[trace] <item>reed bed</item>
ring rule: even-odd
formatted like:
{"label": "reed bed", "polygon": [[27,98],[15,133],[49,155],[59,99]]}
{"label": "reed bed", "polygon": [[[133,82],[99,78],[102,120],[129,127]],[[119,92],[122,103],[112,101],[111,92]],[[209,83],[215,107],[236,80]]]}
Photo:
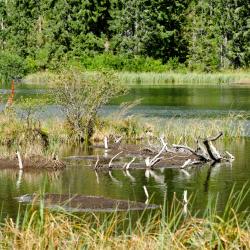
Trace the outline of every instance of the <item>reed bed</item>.
{"label": "reed bed", "polygon": [[184,85],[222,85],[239,84],[237,83],[244,84],[250,84],[250,72],[234,72],[212,73],[198,73],[194,72],[182,73],[170,72],[162,73],[144,72],[140,73],[124,72],[120,72],[119,77],[122,83],[130,84],[132,85],[136,84],[145,85],[167,85],[171,84]]}
{"label": "reed bed", "polygon": [[190,201],[187,210],[183,209],[183,203],[174,196],[171,204],[167,204],[165,198],[160,209],[156,211],[145,211],[134,216],[132,212],[125,212],[123,213],[113,212],[109,214],[95,213],[76,214],[64,211],[51,211],[45,208],[42,201],[39,207],[31,206],[24,213],[20,212],[15,220],[11,218],[7,218],[1,225],[0,240],[0,245],[1,249],[23,249],[27,250],[32,249],[250,249],[250,217],[249,212],[240,209],[242,205],[249,193],[249,189],[246,184],[239,193],[232,190],[227,203],[223,211],[217,211],[217,202],[218,198],[211,198],[208,202],[207,208],[198,218],[192,210],[192,202]]}
{"label": "reed bed", "polygon": [[[237,84],[250,85],[250,72],[246,71],[219,72],[215,73],[205,73],[193,72],[179,73],[171,71],[162,73],[148,72],[117,72],[118,78],[119,76],[120,83],[128,85],[133,85],[137,84],[142,85],[172,85],[176,84],[180,85],[212,85],[216,86],[219,85],[230,85]],[[54,72],[38,72],[33,74],[27,75],[23,80],[24,83],[31,84],[47,86],[51,82],[50,79],[54,76]],[[96,73],[93,71],[88,71],[87,74],[92,75]]]}

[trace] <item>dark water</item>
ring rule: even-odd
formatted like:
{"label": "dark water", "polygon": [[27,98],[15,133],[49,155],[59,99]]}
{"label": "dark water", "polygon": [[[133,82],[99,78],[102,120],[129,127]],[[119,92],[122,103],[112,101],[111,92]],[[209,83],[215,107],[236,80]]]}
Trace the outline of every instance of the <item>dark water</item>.
{"label": "dark water", "polygon": [[[196,196],[194,203],[194,210],[203,210],[211,198],[218,196],[217,210],[222,212],[233,186],[235,186],[235,192],[241,190],[243,186],[250,178],[250,155],[250,137],[231,141],[222,146],[237,158],[231,165],[225,164],[217,165],[213,167],[207,166],[200,168],[192,168],[187,170],[189,175],[174,169],[166,169],[156,170],[151,173],[150,177],[146,177],[145,170],[130,170],[128,174],[120,170],[112,170],[111,175],[107,172],[100,173],[96,177],[95,171],[91,170],[87,161],[71,161],[63,172],[55,173],[21,173],[11,170],[0,170],[0,196],[2,208],[2,216],[15,216],[18,210],[19,205],[14,197],[43,190],[47,192],[95,195],[128,200],[145,201],[146,199],[143,189],[143,184],[147,187],[152,203],[162,204],[165,192],[167,193],[168,203],[172,199],[174,191],[181,200],[184,189]],[[178,116],[188,118],[193,117],[205,119],[227,115],[229,111],[249,114],[250,100],[250,88],[236,88],[176,87],[154,88],[146,87],[133,89],[128,96],[116,99],[102,110],[103,115],[117,109],[117,105],[122,102],[139,98],[143,98],[141,105],[131,112],[148,117],[160,117],[164,119],[173,116]],[[86,150],[79,148],[65,148],[61,152],[62,156],[96,154],[96,150],[92,149]],[[18,95],[34,96],[36,92],[42,97],[44,90],[24,89],[19,88]],[[58,113],[58,108],[52,105],[47,107],[46,116],[53,116]],[[250,205],[250,195],[249,193],[242,207],[249,209]],[[99,149],[98,153],[103,154]],[[2,89],[2,93],[7,91]]]}

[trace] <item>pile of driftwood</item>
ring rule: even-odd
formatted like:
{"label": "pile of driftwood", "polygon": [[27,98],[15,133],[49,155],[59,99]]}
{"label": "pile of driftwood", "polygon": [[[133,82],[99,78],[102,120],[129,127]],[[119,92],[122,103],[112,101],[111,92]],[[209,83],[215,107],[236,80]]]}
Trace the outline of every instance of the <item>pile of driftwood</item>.
{"label": "pile of driftwood", "polygon": [[[138,145],[130,145],[122,143],[122,138],[115,139],[112,144],[107,143],[109,138],[105,137],[103,146],[104,150],[104,156],[89,156],[84,158],[89,159],[94,170],[110,169],[126,169],[124,170],[140,168],[146,169],[163,168],[184,168],[191,165],[202,165],[205,163],[209,163],[212,165],[219,162],[231,162],[234,160],[234,156],[228,152],[220,153],[216,148],[213,143],[220,138],[223,134],[221,131],[217,136],[203,139],[198,139],[196,143],[196,149],[185,145],[176,145],[178,144],[169,145],[164,141],[164,137],[159,138],[160,145],[157,145],[149,143],[148,146]],[[123,160],[127,159],[126,162]]]}

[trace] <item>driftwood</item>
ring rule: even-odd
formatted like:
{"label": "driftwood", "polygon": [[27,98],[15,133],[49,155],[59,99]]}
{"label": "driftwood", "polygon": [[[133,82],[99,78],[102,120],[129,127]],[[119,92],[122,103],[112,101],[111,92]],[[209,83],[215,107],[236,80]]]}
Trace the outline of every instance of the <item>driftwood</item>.
{"label": "driftwood", "polygon": [[[122,138],[115,139],[114,142],[108,145],[108,138],[106,137],[102,146],[105,150],[103,156],[75,156],[67,157],[67,159],[82,160],[89,160],[95,170],[102,170],[121,169],[125,170],[132,169],[149,169],[153,170],[155,168],[177,168],[182,169],[185,174],[189,174],[184,169],[190,166],[201,166],[206,163],[213,165],[222,161],[231,162],[234,160],[234,156],[228,152],[221,154],[216,148],[213,143],[220,138],[223,134],[221,131],[218,135],[203,139],[199,138],[196,142],[196,149],[186,145],[181,145],[173,144],[172,146],[164,141],[164,136],[159,137],[160,146],[152,143],[148,141],[148,145],[130,145],[121,143]],[[129,160],[126,158],[132,158]]]}

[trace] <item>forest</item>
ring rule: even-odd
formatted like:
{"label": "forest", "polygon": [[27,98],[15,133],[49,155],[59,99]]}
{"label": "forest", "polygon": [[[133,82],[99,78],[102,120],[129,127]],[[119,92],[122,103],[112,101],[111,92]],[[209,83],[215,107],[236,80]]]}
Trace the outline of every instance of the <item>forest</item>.
{"label": "forest", "polygon": [[13,74],[9,77],[21,77],[26,74],[48,69],[52,70],[65,65],[77,65],[90,70],[111,69],[121,71],[129,71],[138,72],[142,71],[163,72],[170,70],[180,70],[185,69],[189,71],[210,72],[235,69],[245,69],[249,67],[250,59],[250,4],[244,0],[150,0],[51,0],[0,0],[0,70],[2,74]]}

